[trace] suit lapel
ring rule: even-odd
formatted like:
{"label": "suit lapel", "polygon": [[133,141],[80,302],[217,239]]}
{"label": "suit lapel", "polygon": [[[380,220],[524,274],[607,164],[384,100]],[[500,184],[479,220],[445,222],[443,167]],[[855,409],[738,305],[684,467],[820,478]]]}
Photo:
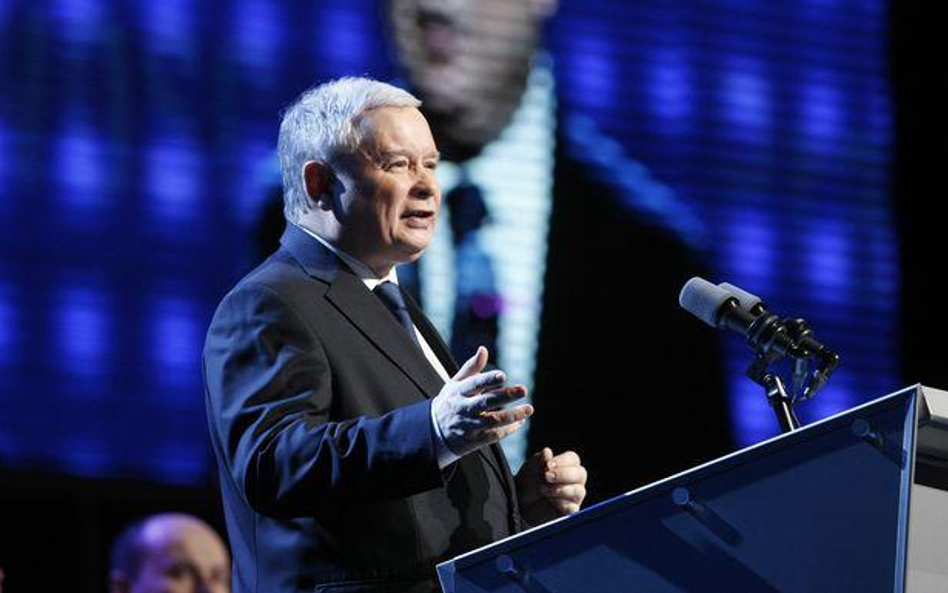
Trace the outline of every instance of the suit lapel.
{"label": "suit lapel", "polygon": [[318,241],[293,224],[288,224],[280,241],[308,274],[329,284],[324,297],[428,397],[436,395],[444,383],[428,362],[419,348],[381,301],[371,293],[358,277],[342,263],[338,257]]}
{"label": "suit lapel", "polygon": [[354,274],[346,270],[339,273],[326,294],[326,298],[384,354],[416,384],[428,398],[437,394],[443,384],[442,380],[431,366],[420,349],[394,317]]}

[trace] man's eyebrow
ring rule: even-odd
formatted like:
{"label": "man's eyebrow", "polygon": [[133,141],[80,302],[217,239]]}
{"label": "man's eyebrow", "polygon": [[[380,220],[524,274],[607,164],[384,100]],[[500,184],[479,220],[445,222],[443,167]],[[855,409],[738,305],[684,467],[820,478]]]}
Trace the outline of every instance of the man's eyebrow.
{"label": "man's eyebrow", "polygon": [[[414,153],[408,150],[401,150],[398,149],[394,150],[388,150],[380,152],[378,156],[382,161],[393,157],[400,156],[406,157],[410,159],[414,157]],[[432,159],[440,160],[441,156],[440,152],[436,151],[432,153],[426,153],[421,157],[425,159]]]}

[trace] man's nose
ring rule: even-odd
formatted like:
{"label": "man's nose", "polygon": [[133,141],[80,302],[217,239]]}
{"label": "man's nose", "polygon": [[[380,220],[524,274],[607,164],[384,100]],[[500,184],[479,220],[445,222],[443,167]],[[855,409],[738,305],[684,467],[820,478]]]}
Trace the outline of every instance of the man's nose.
{"label": "man's nose", "polygon": [[438,182],[433,172],[426,169],[423,173],[419,174],[412,189],[411,196],[422,199],[426,199],[435,195],[438,190]]}

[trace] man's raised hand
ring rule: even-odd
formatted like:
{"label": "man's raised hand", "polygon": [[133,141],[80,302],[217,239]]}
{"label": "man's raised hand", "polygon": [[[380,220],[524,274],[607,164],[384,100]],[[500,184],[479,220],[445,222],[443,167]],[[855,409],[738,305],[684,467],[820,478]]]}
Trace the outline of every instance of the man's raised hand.
{"label": "man's raised hand", "polygon": [[487,348],[479,347],[477,351],[444,386],[432,402],[432,414],[448,449],[456,455],[462,456],[484,445],[498,441],[515,432],[533,412],[531,404],[524,404],[504,409],[504,405],[522,398],[527,394],[524,385],[504,386],[505,376],[501,370],[483,372],[488,360]]}

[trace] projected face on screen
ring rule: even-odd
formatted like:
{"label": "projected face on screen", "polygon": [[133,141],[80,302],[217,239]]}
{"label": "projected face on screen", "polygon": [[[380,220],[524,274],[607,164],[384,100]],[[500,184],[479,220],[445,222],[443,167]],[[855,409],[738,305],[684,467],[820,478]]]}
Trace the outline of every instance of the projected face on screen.
{"label": "projected face on screen", "polygon": [[438,133],[439,147],[448,155],[459,154],[460,158],[479,151],[486,143],[494,139],[508,123],[520,100],[526,84],[531,59],[539,42],[539,30],[543,20],[555,7],[554,0],[390,0],[388,14],[398,60],[404,68],[412,86],[423,98],[425,111]]}

